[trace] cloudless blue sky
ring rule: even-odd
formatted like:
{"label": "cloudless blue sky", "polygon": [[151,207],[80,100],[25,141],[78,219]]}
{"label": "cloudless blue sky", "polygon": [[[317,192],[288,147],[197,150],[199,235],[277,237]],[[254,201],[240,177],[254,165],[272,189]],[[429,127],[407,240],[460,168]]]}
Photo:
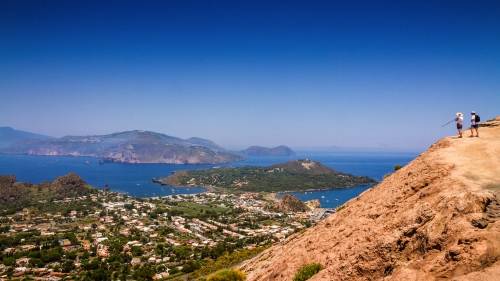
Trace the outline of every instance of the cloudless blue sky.
{"label": "cloudless blue sky", "polygon": [[244,148],[251,145],[274,146],[287,145],[293,148],[337,146],[354,147],[375,147],[382,146],[424,149],[442,137],[456,133],[454,125],[440,126],[455,117],[457,111],[463,112],[467,119],[471,110],[476,110],[484,120],[500,115],[500,1],[198,1],[30,1],[0,1],[0,125],[51,136],[104,134],[135,129],[149,130],[183,138],[198,137],[209,139],[227,148]]}

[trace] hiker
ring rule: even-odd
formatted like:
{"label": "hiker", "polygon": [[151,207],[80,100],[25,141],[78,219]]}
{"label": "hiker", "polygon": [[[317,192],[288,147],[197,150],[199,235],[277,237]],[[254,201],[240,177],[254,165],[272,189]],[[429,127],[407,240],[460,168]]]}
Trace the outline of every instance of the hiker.
{"label": "hiker", "polygon": [[471,128],[470,126],[471,133],[470,137],[474,137],[474,130],[475,128],[476,134],[475,138],[476,137],[479,137],[478,133],[478,129],[479,121],[480,121],[479,116],[475,114],[475,111],[472,111],[471,114]]}
{"label": "hiker", "polygon": [[459,112],[457,114],[457,119],[456,117],[454,121],[458,122],[457,123],[457,127],[459,134],[459,138],[462,138],[462,134],[463,118],[463,114]]}

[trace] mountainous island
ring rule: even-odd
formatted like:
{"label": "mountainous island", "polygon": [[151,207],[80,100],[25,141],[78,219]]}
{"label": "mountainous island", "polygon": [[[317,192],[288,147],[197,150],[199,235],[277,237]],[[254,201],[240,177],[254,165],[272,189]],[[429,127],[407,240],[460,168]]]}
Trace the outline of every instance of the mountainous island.
{"label": "mountainous island", "polygon": [[379,184],[341,206],[336,212],[303,233],[294,234],[283,243],[277,244],[237,267],[247,274],[247,280],[263,280],[286,281],[293,280],[300,270],[319,263],[318,272],[307,281],[330,280],[453,280],[457,281],[474,280],[500,280],[500,116],[481,125],[479,138],[446,137],[436,143],[410,163],[387,177]]}
{"label": "mountainous island", "polygon": [[38,134],[36,134],[19,130],[16,130],[10,127],[0,127],[0,148],[3,148],[18,141],[25,139],[37,139],[42,140],[47,139],[51,139],[54,137]]}
{"label": "mountainous island", "polygon": [[182,186],[201,186],[223,188],[232,191],[254,191],[277,192],[300,190],[311,190],[343,188],[364,185],[371,185],[377,183],[374,179],[364,176],[356,176],[339,172],[325,166],[319,162],[305,159],[282,163],[266,167],[248,166],[233,168],[217,168],[200,170],[178,171],[166,178],[156,179],[156,182],[167,185]]}
{"label": "mountainous island", "polygon": [[239,154],[247,156],[291,156],[296,155],[295,152],[288,147],[286,146],[280,146],[272,148],[269,148],[257,146],[252,146],[242,151],[238,151]]}
{"label": "mountainous island", "polygon": [[84,136],[69,136],[53,139],[26,139],[18,141],[0,150],[0,153],[11,154],[46,155],[59,155],[88,156],[100,158],[105,162],[140,163],[198,164],[218,164],[246,160],[242,156],[227,151],[211,141],[199,138],[183,139],[153,132],[137,130],[106,135]]}

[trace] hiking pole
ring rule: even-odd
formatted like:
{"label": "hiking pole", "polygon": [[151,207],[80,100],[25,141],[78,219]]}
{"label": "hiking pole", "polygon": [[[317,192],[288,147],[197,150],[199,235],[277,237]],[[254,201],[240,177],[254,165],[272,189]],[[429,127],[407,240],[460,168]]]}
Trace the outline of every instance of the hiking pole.
{"label": "hiking pole", "polygon": [[442,127],[443,127],[456,120],[454,119],[449,122],[441,126]]}

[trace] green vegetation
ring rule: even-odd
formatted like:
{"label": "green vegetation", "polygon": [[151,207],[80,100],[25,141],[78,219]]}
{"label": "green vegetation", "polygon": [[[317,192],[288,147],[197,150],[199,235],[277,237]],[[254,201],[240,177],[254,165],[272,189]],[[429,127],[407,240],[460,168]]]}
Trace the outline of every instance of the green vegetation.
{"label": "green vegetation", "polygon": [[194,170],[178,172],[171,176],[163,180],[163,183],[174,185],[187,186],[215,186],[231,192],[246,191],[263,192],[277,192],[299,190],[344,188],[355,186],[375,184],[375,180],[371,178],[363,176],[356,176],[339,172],[329,168],[316,161],[304,160],[297,160],[267,167],[247,166],[235,168],[219,168],[200,170]]}
{"label": "green vegetation", "polygon": [[246,275],[241,271],[233,269],[226,269],[219,271],[211,275],[207,278],[207,281],[245,281],[246,279]]}
{"label": "green vegetation", "polygon": [[293,281],[303,281],[307,280],[324,268],[323,267],[322,265],[318,263],[311,263],[313,264],[306,265],[301,268],[297,273],[293,279]]}
{"label": "green vegetation", "polygon": [[395,165],[394,167],[394,171],[396,171],[402,168],[404,166],[397,164],[399,165]]}
{"label": "green vegetation", "polygon": [[[312,224],[299,219],[279,216],[272,210],[262,209],[266,204],[261,194],[249,193],[239,196],[232,194],[217,194],[177,195],[166,198],[135,198],[112,192],[91,188],[75,174],[69,174],[50,183],[34,184],[17,182],[15,176],[0,176],[1,203],[4,208],[0,209],[0,268],[5,269],[1,273],[9,278],[18,276],[14,268],[29,265],[33,270],[23,274],[23,280],[31,280],[41,274],[51,272],[66,279],[82,281],[93,280],[150,280],[157,279],[180,280],[245,280],[245,276],[237,271],[224,269],[231,268],[256,255],[271,245]],[[249,210],[246,206],[260,206]]]}
{"label": "green vegetation", "polygon": [[[268,247],[260,247],[249,250],[236,251],[231,254],[227,253],[221,256],[215,261],[211,261],[204,265],[202,268],[195,271],[190,275],[188,279],[194,279],[217,271],[222,269],[231,267],[236,265],[258,254]],[[218,278],[213,280],[219,280]]]}
{"label": "green vegetation", "polygon": [[[12,214],[25,208],[30,208],[30,212],[34,214],[39,213],[55,211],[53,201],[63,200],[68,197],[72,197],[87,196],[93,194],[97,194],[98,190],[90,186],[82,179],[74,173],[70,173],[66,175],[56,178],[53,183],[47,182],[43,182],[39,184],[34,184],[21,182],[17,182],[16,177],[11,175],[0,176],[0,202],[2,206],[2,210],[0,210],[0,215],[5,215]],[[64,212],[67,210],[74,210],[77,208],[84,209],[80,204],[76,203],[66,207],[62,206],[57,207],[57,211]],[[92,204],[89,197],[88,200],[87,204]]]}
{"label": "green vegetation", "polygon": [[336,211],[337,212],[338,212],[346,208],[346,207],[347,206],[343,205],[339,207],[338,207]]}

